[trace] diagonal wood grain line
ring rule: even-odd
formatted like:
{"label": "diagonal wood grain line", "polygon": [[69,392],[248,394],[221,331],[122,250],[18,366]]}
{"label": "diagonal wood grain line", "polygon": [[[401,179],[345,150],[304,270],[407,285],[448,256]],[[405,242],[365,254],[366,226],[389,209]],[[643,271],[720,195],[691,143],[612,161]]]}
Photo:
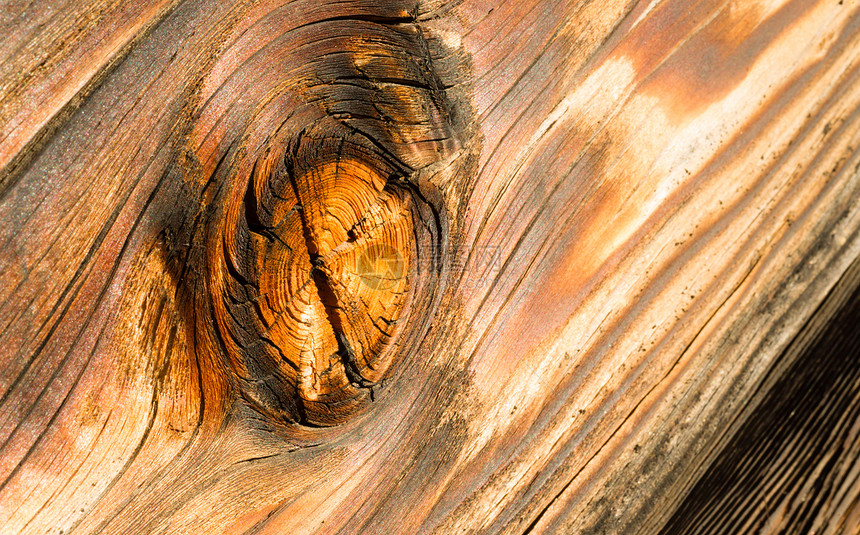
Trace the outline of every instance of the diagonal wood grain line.
{"label": "diagonal wood grain line", "polygon": [[[180,0],[169,0],[147,4],[137,3],[138,8],[149,7],[149,12],[141,13],[139,20],[124,14],[117,18],[119,23],[133,22],[117,42],[109,44],[109,48],[102,50],[97,48],[90,53],[102,53],[90,62],[76,62],[72,68],[78,80],[51,93],[52,100],[42,100],[38,115],[12,117],[0,114],[4,127],[0,134],[0,200],[50,139],[85,101],[88,97],[141,40],[179,5]],[[14,109],[16,99],[26,93],[27,85],[39,86],[28,77],[40,75],[19,71],[17,85],[4,84],[0,97],[0,110]],[[4,66],[22,67],[10,58],[18,56],[26,58],[26,40],[21,39],[19,47],[4,59]],[[69,39],[63,32],[80,30],[72,26],[68,28],[59,27],[56,34],[61,44]],[[49,35],[57,17],[55,13],[40,29]],[[51,52],[52,60],[62,58],[64,45],[60,44],[60,49]],[[12,30],[8,33],[16,40],[22,32]],[[76,41],[85,40],[87,36],[76,35],[72,38]],[[74,68],[83,64],[91,68],[85,71]],[[101,2],[92,2],[92,7],[96,7]],[[36,67],[44,69],[44,63]],[[73,51],[75,47],[66,47]],[[23,129],[23,133],[14,134]]]}

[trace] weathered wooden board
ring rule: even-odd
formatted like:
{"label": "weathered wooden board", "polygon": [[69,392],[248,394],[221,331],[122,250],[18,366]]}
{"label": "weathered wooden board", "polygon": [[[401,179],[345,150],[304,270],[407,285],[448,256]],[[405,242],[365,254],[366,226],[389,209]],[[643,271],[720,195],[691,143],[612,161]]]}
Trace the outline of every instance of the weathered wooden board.
{"label": "weathered wooden board", "polygon": [[[831,360],[809,357],[803,337],[822,331],[838,306],[825,297],[854,294],[860,234],[860,4],[849,0],[460,1],[316,0],[192,0],[121,2],[4,2],[0,56],[0,533],[646,533],[699,528],[729,532],[746,522],[767,532],[857,533],[860,528],[856,425],[831,419],[841,411],[854,420],[857,387],[826,387],[838,375],[856,383],[857,352],[835,352]],[[359,403],[333,406],[333,418],[304,419],[302,365],[291,375],[249,346],[260,332],[234,306],[261,302],[234,268],[255,265],[245,236],[260,205],[281,214],[290,165],[342,153],[326,140],[351,140],[352,154],[415,203],[409,297],[378,368],[385,379],[370,387],[346,372]],[[792,377],[805,377],[807,366],[837,370],[810,388],[844,402],[821,402],[822,417],[786,425],[787,437],[830,432],[840,440],[786,450],[761,477],[828,482],[826,487],[799,484],[785,501],[766,486],[709,483],[727,462],[742,466],[768,438],[755,433],[756,422],[787,420]],[[337,308],[320,291],[321,306],[338,332]]]}
{"label": "weathered wooden board", "polygon": [[860,355],[860,280],[860,263],[856,259],[816,312],[776,362],[767,379],[748,403],[744,413],[734,420],[741,429],[725,432],[729,444],[713,443],[711,450],[719,455],[695,484],[664,528],[662,533],[775,532],[855,532],[859,525],[855,483],[858,466],[858,379]]}

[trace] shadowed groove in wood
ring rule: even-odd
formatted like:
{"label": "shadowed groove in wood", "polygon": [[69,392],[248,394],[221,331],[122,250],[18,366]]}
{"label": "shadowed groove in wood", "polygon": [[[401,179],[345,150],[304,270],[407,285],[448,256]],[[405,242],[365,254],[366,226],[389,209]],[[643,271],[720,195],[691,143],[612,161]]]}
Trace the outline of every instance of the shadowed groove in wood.
{"label": "shadowed groove in wood", "polygon": [[860,262],[858,258],[780,358],[772,377],[766,378],[762,390],[740,418],[743,423],[718,451],[710,454],[715,460],[698,480],[661,533],[667,534],[696,533],[786,532],[795,533],[856,533],[860,528],[860,491],[855,484],[860,476],[860,435],[857,428],[860,415]]}

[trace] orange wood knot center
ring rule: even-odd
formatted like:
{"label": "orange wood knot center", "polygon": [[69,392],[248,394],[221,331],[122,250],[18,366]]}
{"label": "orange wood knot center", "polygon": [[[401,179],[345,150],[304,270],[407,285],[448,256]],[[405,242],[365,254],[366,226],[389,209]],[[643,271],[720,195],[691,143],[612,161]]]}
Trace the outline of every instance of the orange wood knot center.
{"label": "orange wood knot center", "polygon": [[383,378],[395,354],[392,342],[407,305],[414,271],[416,245],[413,229],[413,199],[409,190],[388,183],[390,168],[374,159],[372,152],[339,139],[323,139],[294,148],[295,153],[266,152],[256,163],[245,197],[231,204],[224,239],[222,300],[216,304],[216,320],[226,349],[228,363],[239,380],[243,395],[263,410],[285,420],[324,427],[342,422],[373,396],[373,387]]}

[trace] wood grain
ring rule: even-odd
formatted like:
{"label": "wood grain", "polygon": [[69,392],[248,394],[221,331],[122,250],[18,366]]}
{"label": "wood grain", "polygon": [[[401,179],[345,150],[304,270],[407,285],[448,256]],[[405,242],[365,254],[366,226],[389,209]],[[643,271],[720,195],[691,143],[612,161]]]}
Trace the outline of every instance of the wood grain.
{"label": "wood grain", "polygon": [[[839,309],[828,296],[853,295],[860,236],[860,5],[850,0],[585,0],[581,1],[197,0],[119,2],[8,3],[0,22],[9,38],[0,45],[0,526],[0,533],[638,533],[751,530],[855,534],[858,515],[855,430],[856,368],[796,349]],[[292,211],[280,169],[304,135],[355,140],[358,165],[382,171],[389,189],[411,202],[415,248],[406,317],[386,342],[385,367],[362,410],[346,411],[328,427],[309,427],[266,410],[250,396],[218,325],[226,271],[251,259],[232,225],[253,199],[279,219]],[[793,480],[784,501],[766,484],[721,485],[726,463],[744,466],[789,440],[799,445],[757,464],[760,476]],[[820,399],[791,419],[797,381]],[[309,150],[306,167],[316,170],[333,148]],[[758,430],[785,419],[782,439]],[[230,323],[249,330],[248,320],[234,315]],[[286,259],[262,270],[271,277]]]}
{"label": "wood grain", "polygon": [[810,319],[781,356],[746,410],[753,413],[736,418],[741,429],[725,433],[731,443],[713,445],[713,451],[720,453],[663,529],[663,533],[716,532],[801,532],[810,533],[855,532],[859,531],[857,473],[858,375],[860,364],[857,326],[860,312],[860,262],[855,260]]}

